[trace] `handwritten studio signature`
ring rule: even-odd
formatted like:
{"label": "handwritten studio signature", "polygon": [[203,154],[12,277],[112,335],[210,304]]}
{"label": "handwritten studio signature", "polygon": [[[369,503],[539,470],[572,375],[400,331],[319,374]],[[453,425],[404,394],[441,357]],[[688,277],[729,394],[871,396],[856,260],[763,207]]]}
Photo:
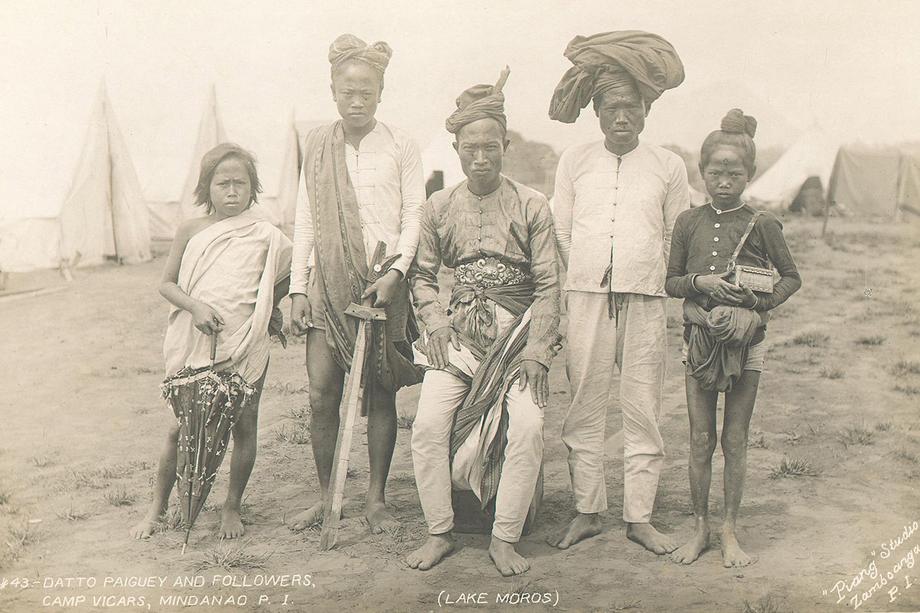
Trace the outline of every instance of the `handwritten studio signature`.
{"label": "handwritten studio signature", "polygon": [[905,592],[911,589],[920,581],[904,571],[913,569],[915,564],[920,561],[920,528],[920,523],[916,520],[904,526],[897,536],[880,544],[877,550],[871,551],[872,560],[850,579],[837,581],[831,588],[821,590],[824,596],[836,597],[836,604],[848,600],[847,605],[857,609],[880,593],[886,593],[888,597],[887,603],[893,603]]}

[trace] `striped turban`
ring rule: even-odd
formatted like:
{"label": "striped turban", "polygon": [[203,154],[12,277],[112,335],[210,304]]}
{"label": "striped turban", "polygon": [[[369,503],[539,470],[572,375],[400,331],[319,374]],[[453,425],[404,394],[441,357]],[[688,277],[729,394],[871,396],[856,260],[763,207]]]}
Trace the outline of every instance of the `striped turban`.
{"label": "striped turban", "polygon": [[678,86],[684,79],[683,65],[673,46],[660,36],[642,31],[620,31],[597,34],[588,37],[576,36],[567,46],[564,54],[574,65],[563,76],[555,90],[550,104],[549,117],[565,123],[573,123],[590,100],[597,95],[609,90],[626,86],[633,86],[642,97],[647,108],[666,90]]}
{"label": "striped turban", "polygon": [[455,134],[464,126],[478,120],[488,118],[496,120],[500,125],[503,132],[507,130],[507,121],[504,110],[504,96],[502,90],[511,70],[506,66],[495,85],[476,85],[464,91],[456,100],[457,109],[447,118],[445,125],[448,132]]}

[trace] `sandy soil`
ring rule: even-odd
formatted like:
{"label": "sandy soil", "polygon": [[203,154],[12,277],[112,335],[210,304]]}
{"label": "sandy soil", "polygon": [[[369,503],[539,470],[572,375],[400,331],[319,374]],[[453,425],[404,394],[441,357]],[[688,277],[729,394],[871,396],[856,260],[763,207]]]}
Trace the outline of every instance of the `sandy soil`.
{"label": "sandy soil", "polygon": [[[920,529],[898,542],[905,526],[920,519],[920,351],[920,235],[917,224],[860,224],[834,219],[828,240],[819,240],[820,223],[810,220],[789,220],[786,233],[805,280],[804,288],[776,313],[767,337],[773,344],[753,420],[747,484],[740,522],[742,543],[760,562],[742,570],[724,570],[717,546],[690,567],[678,566],[626,541],[621,517],[622,463],[619,411],[610,411],[607,480],[611,505],[601,535],[562,553],[545,544],[545,538],[568,520],[573,508],[560,429],[568,398],[562,358],[552,368],[553,401],[546,413],[545,499],[538,526],[521,544],[534,566],[523,578],[503,579],[488,560],[486,535],[461,535],[459,551],[429,573],[407,569],[402,560],[426,535],[412,475],[408,429],[401,428],[389,486],[389,505],[406,528],[398,535],[371,536],[362,517],[361,497],[368,477],[363,423],[359,423],[338,547],[329,553],[318,551],[319,532],[290,533],[283,520],[312,501],[317,487],[309,443],[304,344],[275,348],[261,408],[259,456],[243,508],[247,534],[240,542],[218,542],[215,531],[226,485],[227,461],[192,536],[189,552],[179,555],[183,531],[168,528],[144,543],[130,539],[128,530],[146,512],[156,459],[171,416],[157,395],[162,369],[161,347],[166,307],[155,291],[162,260],[135,267],[108,267],[78,272],[75,281],[57,292],[0,298],[2,394],[0,398],[0,611],[137,609],[169,612],[183,607],[160,597],[223,598],[225,603],[190,606],[195,611],[428,611],[472,593],[486,593],[487,606],[455,603],[454,607],[586,611],[836,611],[849,606],[890,571],[892,579],[858,603],[866,611],[920,610],[920,570],[898,562],[916,546],[920,560]],[[684,538],[691,530],[687,473],[688,433],[675,302],[671,321],[669,369],[661,427],[668,451],[654,521]],[[716,452],[711,505],[717,527],[721,517],[721,451]],[[400,412],[407,426],[415,410],[418,388],[401,393]],[[770,478],[785,459],[816,474]],[[551,604],[511,606],[524,595],[547,593]],[[290,583],[292,576],[311,585],[261,586],[267,576]],[[124,586],[149,577],[165,579],[163,587]],[[176,579],[204,583],[198,587],[174,587]]]}

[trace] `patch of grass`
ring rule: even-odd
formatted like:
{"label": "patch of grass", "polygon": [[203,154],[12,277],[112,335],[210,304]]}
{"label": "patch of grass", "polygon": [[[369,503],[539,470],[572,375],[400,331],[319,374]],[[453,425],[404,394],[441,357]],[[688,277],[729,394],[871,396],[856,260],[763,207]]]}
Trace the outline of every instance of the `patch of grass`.
{"label": "patch of grass", "polygon": [[888,421],[886,422],[880,422],[875,424],[875,430],[879,432],[886,432],[891,430],[893,426],[892,422]]}
{"label": "patch of grass", "polygon": [[910,396],[920,395],[920,387],[913,385],[896,384],[894,387],[894,390]]}
{"label": "patch of grass", "polygon": [[768,445],[765,439],[765,436],[762,432],[757,434],[750,434],[748,441],[748,448],[768,449]]}
{"label": "patch of grass", "polygon": [[274,382],[264,386],[268,389],[284,395],[291,395],[302,394],[308,392],[308,387],[306,384],[300,385],[295,385],[290,382]]}
{"label": "patch of grass", "polygon": [[44,468],[52,463],[51,459],[47,456],[33,456],[29,458],[29,462],[35,466],[39,468]]}
{"label": "patch of grass", "polygon": [[847,447],[854,445],[861,445],[865,446],[873,444],[874,432],[861,425],[847,427],[837,434],[837,439]]}
{"label": "patch of grass", "polygon": [[151,469],[153,465],[146,461],[131,461],[126,463],[109,465],[94,469],[75,471],[71,471],[73,476],[74,483],[77,488],[81,488],[102,489],[108,486],[108,480],[124,478],[128,477],[139,471],[145,471]]}
{"label": "patch of grass", "polygon": [[200,554],[193,564],[196,573],[211,568],[222,568],[229,571],[239,568],[252,569],[264,569],[267,561],[273,553],[256,553],[246,550],[248,542],[225,547],[223,543]]}
{"label": "patch of grass", "polygon": [[820,475],[820,470],[818,469],[807,460],[802,458],[791,458],[783,457],[779,465],[770,471],[770,479],[804,477],[814,477]]}
{"label": "patch of grass", "polygon": [[816,423],[814,424],[807,424],[807,426],[809,431],[809,435],[813,437],[817,437],[821,435],[824,431],[825,427],[825,423]]}
{"label": "patch of grass", "polygon": [[845,372],[841,369],[837,367],[830,367],[826,366],[821,370],[820,375],[821,377],[834,380],[843,378],[845,376]]}
{"label": "patch of grass", "polygon": [[93,470],[85,470],[81,471],[72,471],[74,485],[78,488],[102,489],[106,487],[107,483],[101,479],[97,471]]}
{"label": "patch of grass", "polygon": [[813,347],[811,348],[824,347],[830,340],[830,336],[827,334],[814,331],[806,331],[799,334],[792,338],[791,342],[795,345]]}
{"label": "patch of grass", "polygon": [[39,541],[40,535],[38,531],[32,529],[31,524],[27,522],[10,526],[7,530],[7,537],[5,541],[7,549],[0,554],[0,567],[7,566],[19,558],[27,547]]}
{"label": "patch of grass", "polygon": [[413,425],[415,417],[413,416],[397,415],[397,427],[401,429],[411,429]]}
{"label": "patch of grass", "polygon": [[310,442],[309,425],[301,423],[295,425],[287,424],[283,424],[281,428],[276,431],[278,440],[293,444],[302,445]]}
{"label": "patch of grass", "polygon": [[310,411],[308,405],[304,404],[297,406],[291,407],[288,412],[287,417],[290,419],[300,421],[306,421],[306,420],[310,414]]}
{"label": "patch of grass", "polygon": [[133,505],[136,499],[136,496],[130,493],[124,488],[117,488],[106,491],[103,498],[112,506],[128,506]]}
{"label": "patch of grass", "polygon": [[8,492],[0,491],[0,506],[4,506],[8,505],[11,499],[11,495]]}
{"label": "patch of grass", "polygon": [[920,464],[920,458],[915,454],[908,451],[904,449],[897,449],[893,454],[893,458],[906,462],[916,464]]}
{"label": "patch of grass", "polygon": [[871,336],[864,336],[856,339],[854,343],[866,346],[880,346],[887,340],[885,336],[879,335],[873,335]]}
{"label": "patch of grass", "polygon": [[907,360],[901,359],[893,364],[890,369],[891,374],[898,377],[901,377],[909,375],[920,375],[920,362],[911,360]]}
{"label": "patch of grass", "polygon": [[786,438],[784,442],[790,445],[795,445],[800,442],[801,436],[796,430],[788,430],[784,432]]}
{"label": "patch of grass", "polygon": [[181,512],[177,505],[168,510],[161,520],[157,524],[155,528],[156,532],[174,531],[184,529]]}
{"label": "patch of grass", "polygon": [[75,508],[72,502],[68,508],[57,511],[56,516],[61,519],[68,521],[78,521],[87,519],[89,517],[89,513],[75,509]]}
{"label": "patch of grass", "polygon": [[752,603],[746,600],[744,602],[742,613],[783,613],[788,610],[786,607],[781,607],[781,605],[774,600],[772,596],[767,595]]}

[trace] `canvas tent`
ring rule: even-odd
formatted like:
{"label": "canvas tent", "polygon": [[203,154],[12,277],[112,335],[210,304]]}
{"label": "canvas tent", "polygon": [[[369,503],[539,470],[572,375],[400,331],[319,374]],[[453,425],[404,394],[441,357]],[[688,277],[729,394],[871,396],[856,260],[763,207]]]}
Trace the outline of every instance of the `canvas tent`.
{"label": "canvas tent", "polygon": [[200,161],[204,154],[218,144],[227,140],[226,133],[218,109],[216,91],[212,85],[198,127],[196,140],[181,191],[176,199],[152,199],[147,202],[152,239],[171,240],[178,226],[183,220],[204,215],[206,212],[203,207],[196,206],[194,192],[200,172]]}
{"label": "canvas tent", "polygon": [[305,138],[308,132],[317,127],[327,125],[330,121],[315,120],[295,121],[292,115],[286,141],[284,154],[282,161],[276,196],[270,197],[260,197],[260,202],[264,207],[266,215],[273,223],[288,233],[292,233],[299,190],[303,187],[303,177],[301,172],[304,154],[303,149]]}
{"label": "canvas tent", "polygon": [[292,113],[285,144],[285,148],[276,196],[272,197],[260,197],[260,201],[266,213],[266,217],[276,226],[289,229],[293,227],[302,158],[302,140],[298,132],[296,123]]}
{"label": "canvas tent", "polygon": [[114,259],[122,263],[139,263],[150,259],[150,238],[148,214],[134,167],[116,120],[103,83],[96,100],[72,182],[58,214],[54,217],[22,219],[5,222],[0,228],[0,269],[10,273],[62,266],[84,266],[100,264],[107,259]]}
{"label": "canvas tent", "polygon": [[776,210],[790,210],[802,192],[804,186],[807,191],[817,181],[823,189],[829,185],[834,162],[839,146],[835,141],[820,128],[814,127],[800,136],[778,160],[749,186],[745,193],[746,197],[764,204],[765,208]]}
{"label": "canvas tent", "polygon": [[920,210],[920,150],[906,146],[896,147],[892,146],[876,147],[850,145],[840,148],[835,161],[828,191],[828,199],[848,214],[864,216],[895,216],[900,209]]}

